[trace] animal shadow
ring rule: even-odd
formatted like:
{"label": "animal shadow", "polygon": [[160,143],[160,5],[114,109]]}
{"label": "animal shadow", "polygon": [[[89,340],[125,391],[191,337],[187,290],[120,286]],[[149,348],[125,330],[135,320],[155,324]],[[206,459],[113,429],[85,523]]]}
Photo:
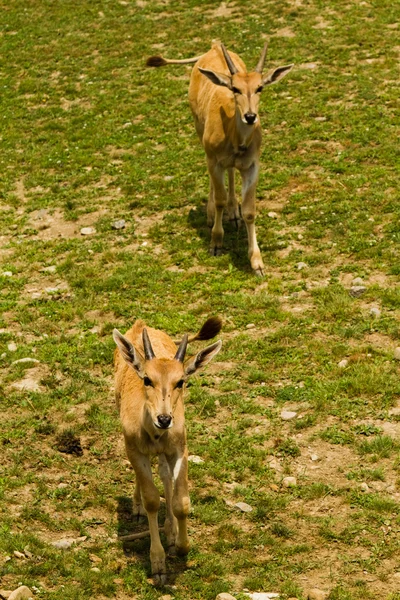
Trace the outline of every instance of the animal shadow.
{"label": "animal shadow", "polygon": [[[247,232],[245,224],[241,220],[237,226],[233,221],[229,221],[224,217],[223,225],[224,229],[224,237],[222,254],[229,254],[232,263],[238,270],[250,273],[251,269],[248,259],[248,247]],[[190,210],[188,216],[188,222],[193,229],[197,230],[199,237],[203,240],[205,248],[209,249],[211,237],[211,228],[207,225],[206,212],[206,203],[203,205]]]}
{"label": "animal shadow", "polygon": [[[119,537],[148,530],[148,523],[146,517],[139,517],[133,514],[133,499],[124,495],[117,498],[117,533]],[[135,557],[142,565],[148,577],[151,578],[151,568],[149,556],[150,548],[150,536],[135,540],[122,540],[122,547],[124,554],[127,558]],[[168,581],[167,586],[174,584],[178,576],[186,570],[187,566],[187,558],[174,555],[167,552],[166,538],[161,531],[161,540],[166,552],[166,560]],[[165,521],[165,505],[162,503],[160,507],[159,516],[160,525]]]}

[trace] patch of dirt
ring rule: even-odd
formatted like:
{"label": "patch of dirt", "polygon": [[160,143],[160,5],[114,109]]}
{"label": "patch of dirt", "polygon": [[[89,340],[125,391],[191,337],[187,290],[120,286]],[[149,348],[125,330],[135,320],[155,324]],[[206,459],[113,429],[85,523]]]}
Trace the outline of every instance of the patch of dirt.
{"label": "patch of dirt", "polygon": [[70,239],[76,237],[81,237],[81,228],[95,225],[99,218],[107,214],[107,210],[104,208],[94,212],[83,215],[75,222],[66,221],[62,210],[57,208],[51,214],[48,210],[43,209],[30,213],[29,224],[32,228],[37,229],[38,233],[32,236],[32,239],[46,241],[62,238]]}
{"label": "patch of dirt", "polygon": [[286,27],[276,31],[275,33],[270,36],[273,37],[277,37],[292,38],[296,37],[296,35],[290,27]]}
{"label": "patch of dirt", "polygon": [[12,383],[10,387],[15,390],[23,392],[42,392],[46,390],[41,383],[41,379],[42,380],[49,375],[49,368],[45,365],[38,365],[38,366],[27,369],[24,374],[24,377],[20,380]]}

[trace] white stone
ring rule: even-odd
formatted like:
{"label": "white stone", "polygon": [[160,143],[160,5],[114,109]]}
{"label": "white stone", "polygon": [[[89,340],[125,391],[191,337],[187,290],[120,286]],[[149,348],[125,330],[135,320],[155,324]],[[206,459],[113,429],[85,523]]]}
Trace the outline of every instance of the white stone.
{"label": "white stone", "polygon": [[33,599],[33,592],[26,586],[21,586],[15,590],[8,596],[8,600],[24,600]]}
{"label": "white stone", "polygon": [[252,593],[245,593],[245,595],[253,600],[268,600],[281,597],[279,593],[269,592],[256,592]]}
{"label": "white stone", "polygon": [[268,217],[274,219],[278,218],[278,214],[276,212],[272,211],[268,212]]}
{"label": "white stone", "polygon": [[188,457],[188,461],[196,464],[200,464],[205,462],[202,458],[196,455],[189,455]]}
{"label": "white stone", "polygon": [[312,462],[313,460],[314,462],[319,460],[319,458],[317,454],[312,454],[310,458],[311,458]]}
{"label": "white stone", "polygon": [[14,274],[10,271],[6,271],[1,274],[5,277],[12,277],[13,275]]}
{"label": "white stone", "polygon": [[297,481],[295,477],[285,477],[282,481],[283,486],[288,488],[290,487],[294,487],[297,485]]}
{"label": "white stone", "polygon": [[366,290],[366,286],[362,285],[358,285],[356,286],[352,286],[350,289],[350,295],[354,297],[359,297],[364,294]]}
{"label": "white stone", "polygon": [[394,351],[394,357],[396,360],[400,360],[400,347],[396,347]]}
{"label": "white stone", "polygon": [[7,346],[8,350],[11,352],[15,352],[17,350],[17,346],[15,342],[10,342]]}
{"label": "white stone", "polygon": [[308,268],[308,265],[304,262],[298,262],[296,266],[297,270],[302,270]]}
{"label": "white stone", "polygon": [[228,593],[221,593],[217,595],[216,600],[236,600],[236,598],[230,594]]}
{"label": "white stone", "polygon": [[96,229],[93,227],[83,227],[80,231],[81,234],[86,236],[87,235],[91,235],[96,233]]}
{"label": "white stone", "polygon": [[249,329],[255,328],[255,324],[254,323],[250,323],[246,325],[246,328]]}
{"label": "white stone", "polygon": [[289,411],[283,410],[280,415],[281,419],[286,420],[290,420],[296,417],[297,415],[297,413],[293,411]]}
{"label": "white stone", "polygon": [[97,567],[92,567],[90,570],[93,572],[100,573],[100,569]]}
{"label": "white stone", "polygon": [[253,511],[253,508],[248,504],[243,502],[239,502],[234,505],[234,506],[244,512],[248,513]]}
{"label": "white stone", "polygon": [[343,369],[347,367],[349,361],[346,359],[341,360],[338,364],[338,367],[341,369]]}
{"label": "white stone", "polygon": [[25,357],[25,358],[18,359],[12,362],[11,364],[13,365],[17,364],[32,363],[39,364],[40,362],[40,361],[34,358],[29,357]]}
{"label": "white stone", "polygon": [[29,377],[27,377],[19,381],[15,382],[10,386],[14,389],[21,391],[40,392],[41,390],[40,386],[37,380],[33,378]]}
{"label": "white stone", "polygon": [[381,311],[380,309],[376,307],[372,307],[370,310],[370,315],[375,318],[379,318],[381,315]]}
{"label": "white stone", "polygon": [[56,266],[54,265],[50,265],[52,266],[44,267],[41,269],[39,270],[42,272],[51,273],[55,273],[56,271]]}
{"label": "white stone", "polygon": [[361,491],[366,493],[370,491],[370,489],[368,485],[366,485],[368,484],[364,482],[362,483],[361,483],[360,487]]}
{"label": "white stone", "polygon": [[26,558],[24,553],[18,552],[20,551],[15,550],[13,554],[14,554],[15,557],[20,559],[24,559]]}
{"label": "white stone", "polygon": [[64,538],[57,541],[51,543],[52,546],[58,549],[67,549],[71,547],[74,544],[75,540],[73,539],[68,539]]}
{"label": "white stone", "polygon": [[363,286],[364,284],[364,282],[362,278],[361,277],[357,277],[353,279],[352,284],[354,286]]}
{"label": "white stone", "polygon": [[126,223],[124,219],[120,219],[116,221],[111,224],[112,229],[117,230],[123,229],[126,227]]}

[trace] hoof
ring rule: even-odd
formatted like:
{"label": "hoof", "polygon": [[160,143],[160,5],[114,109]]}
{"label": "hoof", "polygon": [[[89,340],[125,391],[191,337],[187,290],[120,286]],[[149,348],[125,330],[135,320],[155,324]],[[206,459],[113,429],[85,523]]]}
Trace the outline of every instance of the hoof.
{"label": "hoof", "polygon": [[210,255],[213,256],[221,256],[222,254],[222,248],[212,247],[211,247],[209,251]]}
{"label": "hoof", "polygon": [[176,554],[179,556],[184,556],[188,554],[190,548],[189,545],[184,545],[186,546],[176,546]]}
{"label": "hoof", "polygon": [[254,272],[256,276],[261,278],[264,277],[264,270],[261,268],[257,268],[259,269],[255,269]]}
{"label": "hoof", "polygon": [[153,581],[155,586],[165,586],[167,583],[167,575],[164,573],[153,573],[152,576]]}

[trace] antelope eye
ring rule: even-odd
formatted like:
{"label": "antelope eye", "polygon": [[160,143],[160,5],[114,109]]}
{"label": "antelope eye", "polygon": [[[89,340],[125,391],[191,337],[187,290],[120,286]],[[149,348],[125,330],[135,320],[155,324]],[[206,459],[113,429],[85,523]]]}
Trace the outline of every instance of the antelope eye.
{"label": "antelope eye", "polygon": [[143,380],[145,386],[150,387],[154,387],[152,382],[149,377],[145,376]]}
{"label": "antelope eye", "polygon": [[241,92],[238,88],[234,87],[232,87],[232,90],[234,94],[241,94]]}
{"label": "antelope eye", "polygon": [[182,388],[184,384],[184,380],[182,379],[178,381],[175,387],[176,388],[180,389]]}

